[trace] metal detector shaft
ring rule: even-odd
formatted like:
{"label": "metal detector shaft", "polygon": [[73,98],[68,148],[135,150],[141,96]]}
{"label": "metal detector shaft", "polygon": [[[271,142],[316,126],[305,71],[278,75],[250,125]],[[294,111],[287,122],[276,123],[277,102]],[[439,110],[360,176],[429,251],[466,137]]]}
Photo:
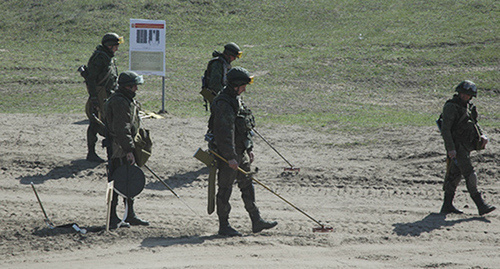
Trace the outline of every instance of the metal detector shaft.
{"label": "metal detector shaft", "polygon": [[[296,206],[281,196],[252,176],[251,179],[261,186],[285,202],[304,215],[322,227],[324,227],[324,225]],[[228,163],[228,161],[224,158],[212,150],[209,150],[210,152],[220,159],[226,163]],[[247,175],[250,173],[246,171],[239,167],[238,166],[238,171],[239,171],[244,174]]]}
{"label": "metal detector shaft", "polygon": [[268,142],[254,127],[253,131],[264,141],[281,157],[291,168],[294,168],[294,166],[279,152],[269,143],[271,142]]}
{"label": "metal detector shaft", "polygon": [[161,183],[174,194],[175,197],[177,198],[187,207],[194,213],[197,214],[187,203],[185,203],[177,193],[163,180],[150,168],[145,163],[144,167],[146,167]]}
{"label": "metal detector shaft", "polygon": [[35,188],[33,182],[31,182],[31,185],[34,192],[36,196],[38,202],[44,215],[45,219],[45,221],[49,227],[53,228],[54,226],[53,224],[48,217],[45,210],[44,209],[43,205]]}

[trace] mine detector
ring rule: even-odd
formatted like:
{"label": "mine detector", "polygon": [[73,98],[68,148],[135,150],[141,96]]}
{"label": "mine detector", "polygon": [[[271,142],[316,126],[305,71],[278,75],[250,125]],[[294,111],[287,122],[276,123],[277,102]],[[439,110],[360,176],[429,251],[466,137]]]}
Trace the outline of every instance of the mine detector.
{"label": "mine detector", "polygon": [[[217,162],[222,161],[228,164],[228,161],[213,150],[209,150],[205,151],[199,148],[194,155],[194,157],[204,163],[209,169],[208,196],[208,203],[207,210],[208,214],[212,214],[215,209],[215,188],[216,180]],[[327,227],[323,224],[278,194],[260,181],[254,177],[254,173],[248,172],[239,167],[238,166],[238,171],[242,173],[250,178],[255,182],[282,200],[307,217],[319,225],[319,227],[312,228],[313,232],[329,232],[333,231],[333,227]]]}
{"label": "mine detector", "polygon": [[[262,134],[256,130],[258,129],[253,128],[252,131],[260,137],[267,145],[285,161],[289,166],[284,168],[284,171],[288,173],[296,173],[300,172],[300,168],[296,167],[279,152]],[[204,98],[204,99],[210,103],[212,103],[215,97],[216,97],[216,93],[215,93],[207,88],[202,88],[201,92],[200,93]]]}

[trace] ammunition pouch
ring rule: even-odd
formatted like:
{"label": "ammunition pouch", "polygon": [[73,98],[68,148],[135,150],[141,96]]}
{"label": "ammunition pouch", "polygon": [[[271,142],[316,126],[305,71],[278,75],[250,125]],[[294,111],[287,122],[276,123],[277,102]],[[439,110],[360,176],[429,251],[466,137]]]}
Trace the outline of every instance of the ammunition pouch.
{"label": "ammunition pouch", "polygon": [[137,134],[134,138],[134,143],[135,147],[134,151],[134,155],[137,166],[142,167],[147,161],[151,155],[152,151],[152,141],[150,135],[150,131],[146,129],[142,128],[140,128]]}
{"label": "ammunition pouch", "polygon": [[255,120],[250,109],[244,107],[239,109],[235,122],[235,129],[238,134],[238,137],[242,140],[240,140],[245,149],[245,150],[249,150],[253,148],[252,135],[253,137],[253,129],[255,126]]}
{"label": "ammunition pouch", "polygon": [[477,124],[471,120],[468,121],[461,125],[460,126],[453,135],[456,139],[458,141],[462,143],[468,151],[479,150],[484,149],[483,144],[484,140],[481,136]]}

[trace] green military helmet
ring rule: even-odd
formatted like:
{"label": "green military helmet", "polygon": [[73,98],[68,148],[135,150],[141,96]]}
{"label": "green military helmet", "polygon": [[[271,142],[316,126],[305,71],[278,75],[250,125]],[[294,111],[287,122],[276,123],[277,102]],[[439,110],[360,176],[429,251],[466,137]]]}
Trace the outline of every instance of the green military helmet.
{"label": "green military helmet", "polygon": [[143,76],[138,75],[136,72],[132,71],[125,71],[120,74],[118,79],[118,83],[120,86],[124,86],[139,85],[143,84],[144,82]]}
{"label": "green military helmet", "polygon": [[455,91],[460,93],[464,93],[472,96],[477,97],[477,88],[474,82],[468,80],[464,80],[466,81],[462,81],[456,88]]}
{"label": "green military helmet", "polygon": [[118,45],[124,43],[124,41],[123,37],[115,33],[108,33],[104,35],[101,42],[103,46],[113,46]]}
{"label": "green military helmet", "polygon": [[229,84],[235,87],[236,87],[247,84],[252,84],[254,80],[254,76],[251,76],[249,72],[245,69],[241,67],[236,67],[230,69],[227,74],[227,79]]}
{"label": "green military helmet", "polygon": [[236,43],[232,42],[230,42],[224,46],[224,51],[223,53],[228,55],[233,56],[237,58],[241,58],[243,52],[242,52],[240,48]]}

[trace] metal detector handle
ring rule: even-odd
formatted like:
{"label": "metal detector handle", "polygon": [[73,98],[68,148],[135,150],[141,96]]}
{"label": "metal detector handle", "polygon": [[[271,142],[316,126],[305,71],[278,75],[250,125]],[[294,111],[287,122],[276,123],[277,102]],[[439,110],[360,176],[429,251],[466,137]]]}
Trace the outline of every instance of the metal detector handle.
{"label": "metal detector handle", "polygon": [[144,167],[146,167],[158,180],[178,198],[180,198],[178,194],[165,182],[148,166],[145,164],[144,163]]}
{"label": "metal detector handle", "polygon": [[294,168],[294,166],[281,154],[269,143],[271,142],[269,142],[254,128],[253,127],[253,131],[264,141],[281,157],[291,168]]}
{"label": "metal detector handle", "polygon": [[44,208],[38,194],[34,186],[34,184],[35,183],[31,182],[31,186],[36,196],[38,202],[40,206],[45,218],[44,220],[49,227],[53,228],[54,226],[54,225],[50,220],[47,215],[45,210],[44,209]]}
{"label": "metal detector handle", "polygon": [[[251,179],[270,192],[281,199],[285,202],[304,215],[322,227],[324,227],[324,225],[315,219],[299,208],[294,205],[265,185],[258,180],[251,176]],[[216,151],[210,150],[208,151],[213,154],[220,159],[226,163],[228,163],[228,161],[220,155],[215,152]],[[239,167],[238,166],[238,171],[239,171],[245,175],[249,175],[250,173],[246,171]]]}
{"label": "metal detector handle", "polygon": [[178,194],[163,180],[150,168],[145,164],[144,163],[144,167],[146,167],[163,185],[169,189],[172,193],[177,198],[187,207],[194,213],[197,215],[197,213],[185,202],[184,202]]}

